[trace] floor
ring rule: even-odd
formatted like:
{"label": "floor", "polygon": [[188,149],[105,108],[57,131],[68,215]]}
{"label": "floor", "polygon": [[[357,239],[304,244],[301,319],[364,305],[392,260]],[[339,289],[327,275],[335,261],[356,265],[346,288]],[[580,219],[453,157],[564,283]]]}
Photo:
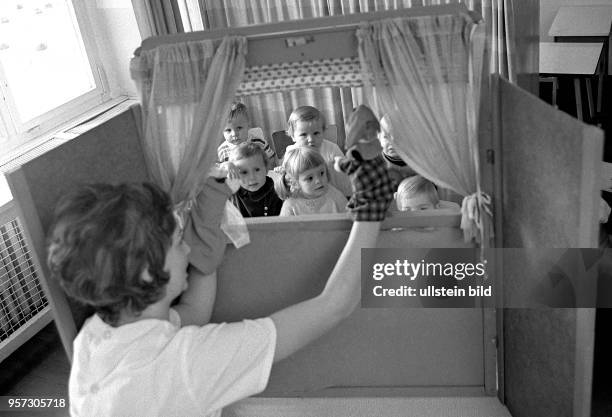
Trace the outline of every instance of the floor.
{"label": "floor", "polygon": [[[0,396],[34,396],[48,398],[68,400],[68,390],[67,384],[70,370],[70,366],[53,323],[43,328],[40,332],[0,363]],[[33,412],[15,411],[17,412],[0,411],[0,417],[8,416],[25,417],[32,415],[43,417],[69,417],[68,407],[64,408],[39,410]]]}

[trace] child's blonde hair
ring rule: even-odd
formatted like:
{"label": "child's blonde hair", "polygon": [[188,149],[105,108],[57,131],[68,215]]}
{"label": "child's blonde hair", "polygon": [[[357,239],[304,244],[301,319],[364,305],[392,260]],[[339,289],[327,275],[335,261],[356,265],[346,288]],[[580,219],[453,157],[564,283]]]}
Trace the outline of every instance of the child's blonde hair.
{"label": "child's blonde hair", "polygon": [[283,163],[280,171],[280,175],[275,178],[275,189],[278,196],[283,200],[285,200],[290,197],[298,197],[300,191],[298,183],[299,175],[308,170],[323,165],[325,168],[327,178],[330,179],[330,175],[324,159],[317,149],[307,146],[297,146],[287,151],[284,157]]}
{"label": "child's blonde hair", "polygon": [[251,142],[243,142],[238,145],[230,152],[228,160],[231,162],[247,158],[258,155],[261,155],[262,159],[264,163],[264,166],[268,167],[268,158],[262,146],[257,143]]}
{"label": "child's blonde hair", "polygon": [[319,120],[321,121],[322,129],[325,130],[326,126],[326,120],[323,114],[319,110],[314,107],[310,106],[300,106],[294,110],[289,117],[287,125],[287,134],[292,137],[298,121],[306,122],[310,122]]}
{"label": "child's blonde hair", "polygon": [[403,179],[398,187],[396,195],[396,201],[399,201],[402,196],[412,198],[418,195],[426,195],[434,206],[439,205],[439,196],[435,186],[433,183],[420,175],[416,175]]}

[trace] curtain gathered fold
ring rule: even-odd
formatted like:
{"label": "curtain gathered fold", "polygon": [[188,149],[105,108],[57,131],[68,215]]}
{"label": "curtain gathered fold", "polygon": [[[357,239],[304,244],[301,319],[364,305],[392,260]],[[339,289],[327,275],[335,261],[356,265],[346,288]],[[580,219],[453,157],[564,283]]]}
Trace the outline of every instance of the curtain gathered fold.
{"label": "curtain gathered fold", "polygon": [[483,42],[472,42],[483,26],[475,26],[470,17],[446,15],[391,19],[364,24],[357,31],[359,57],[362,65],[362,76],[365,84],[371,84],[373,88],[366,89],[370,104],[390,119],[393,139],[399,154],[415,171],[442,187],[450,189],[464,196],[462,227],[466,240],[475,238],[480,242],[484,231],[488,209],[487,197],[480,189],[478,142],[478,114],[482,65]]}
{"label": "curtain gathered fold", "polygon": [[476,0],[473,10],[479,11],[485,23],[485,30],[489,41],[487,47],[489,50],[489,72],[493,74],[498,74],[504,77],[513,83],[517,83],[517,64],[515,30],[515,15],[513,7],[513,0]]}
{"label": "curtain gathered fold", "polygon": [[[172,44],[141,52],[139,56],[132,59],[131,66],[132,77],[138,86],[143,115],[143,147],[148,170],[153,180],[171,195],[181,217],[186,218],[203,182],[208,175],[217,155],[218,138],[225,122],[226,113],[223,109],[229,108],[244,72],[247,48],[246,38],[242,37],[225,37],[217,48],[211,40]],[[242,217],[235,207],[227,202],[222,228],[238,247],[248,242],[248,234]]]}
{"label": "curtain gathered fold", "polygon": [[242,37],[226,37],[216,49],[211,40],[166,45],[144,52],[132,59],[131,68],[132,76],[138,85],[143,113],[144,149],[149,171],[154,181],[170,192],[175,202],[192,199],[197,191],[197,185],[209,170],[216,157],[218,138],[223,127],[225,113],[219,109],[229,108],[245,69],[246,39]]}

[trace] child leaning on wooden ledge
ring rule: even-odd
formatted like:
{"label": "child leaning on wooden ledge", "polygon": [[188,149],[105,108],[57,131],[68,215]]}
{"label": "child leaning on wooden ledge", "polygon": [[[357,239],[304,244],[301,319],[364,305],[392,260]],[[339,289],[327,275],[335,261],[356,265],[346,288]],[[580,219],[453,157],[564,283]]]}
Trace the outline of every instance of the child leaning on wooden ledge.
{"label": "child leaning on wooden ledge", "polygon": [[439,209],[449,209],[456,210],[458,214],[461,208],[458,204],[450,201],[440,200],[437,189],[433,183],[419,175],[414,175],[403,180],[399,185],[397,190],[394,195],[397,208],[400,211],[415,211]]}

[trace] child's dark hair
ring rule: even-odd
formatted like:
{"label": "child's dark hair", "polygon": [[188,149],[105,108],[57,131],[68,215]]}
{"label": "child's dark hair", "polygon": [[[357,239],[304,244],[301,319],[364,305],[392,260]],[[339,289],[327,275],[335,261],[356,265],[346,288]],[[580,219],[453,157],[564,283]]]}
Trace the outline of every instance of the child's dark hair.
{"label": "child's dark hair", "polygon": [[314,107],[310,106],[301,106],[297,108],[290,114],[287,125],[287,134],[292,138],[295,128],[298,121],[306,122],[310,122],[320,120],[322,129],[325,130],[326,126],[326,121],[325,117],[319,110]]}
{"label": "child's dark hair", "polygon": [[230,105],[230,109],[228,113],[227,118],[228,121],[232,120],[238,116],[239,115],[243,115],[248,121],[249,117],[247,109],[247,108],[243,103],[239,102],[234,102]]}
{"label": "child's dark hair", "polygon": [[247,158],[258,155],[261,155],[265,167],[269,166],[268,165],[268,158],[262,146],[257,143],[251,142],[243,142],[236,146],[230,153],[228,161],[234,161]]}
{"label": "child's dark hair", "polygon": [[[152,183],[115,185],[97,184],[84,186],[65,196],[56,206],[54,224],[50,231],[47,263],[53,278],[59,280],[60,284],[69,296],[82,303],[92,306],[105,322],[116,326],[122,312],[137,315],[149,305],[163,298],[170,274],[164,270],[166,254],[171,244],[177,222],[173,213],[172,202],[168,195]],[[150,278],[143,279],[144,270],[149,272]]]}
{"label": "child's dark hair", "polygon": [[298,180],[300,174],[308,170],[322,165],[325,167],[328,180],[330,179],[330,174],[324,159],[318,150],[312,147],[306,146],[297,146],[287,151],[284,157],[280,175],[275,178],[274,182],[275,190],[280,199],[285,200],[290,197],[295,197],[299,196],[299,188],[297,184]]}

